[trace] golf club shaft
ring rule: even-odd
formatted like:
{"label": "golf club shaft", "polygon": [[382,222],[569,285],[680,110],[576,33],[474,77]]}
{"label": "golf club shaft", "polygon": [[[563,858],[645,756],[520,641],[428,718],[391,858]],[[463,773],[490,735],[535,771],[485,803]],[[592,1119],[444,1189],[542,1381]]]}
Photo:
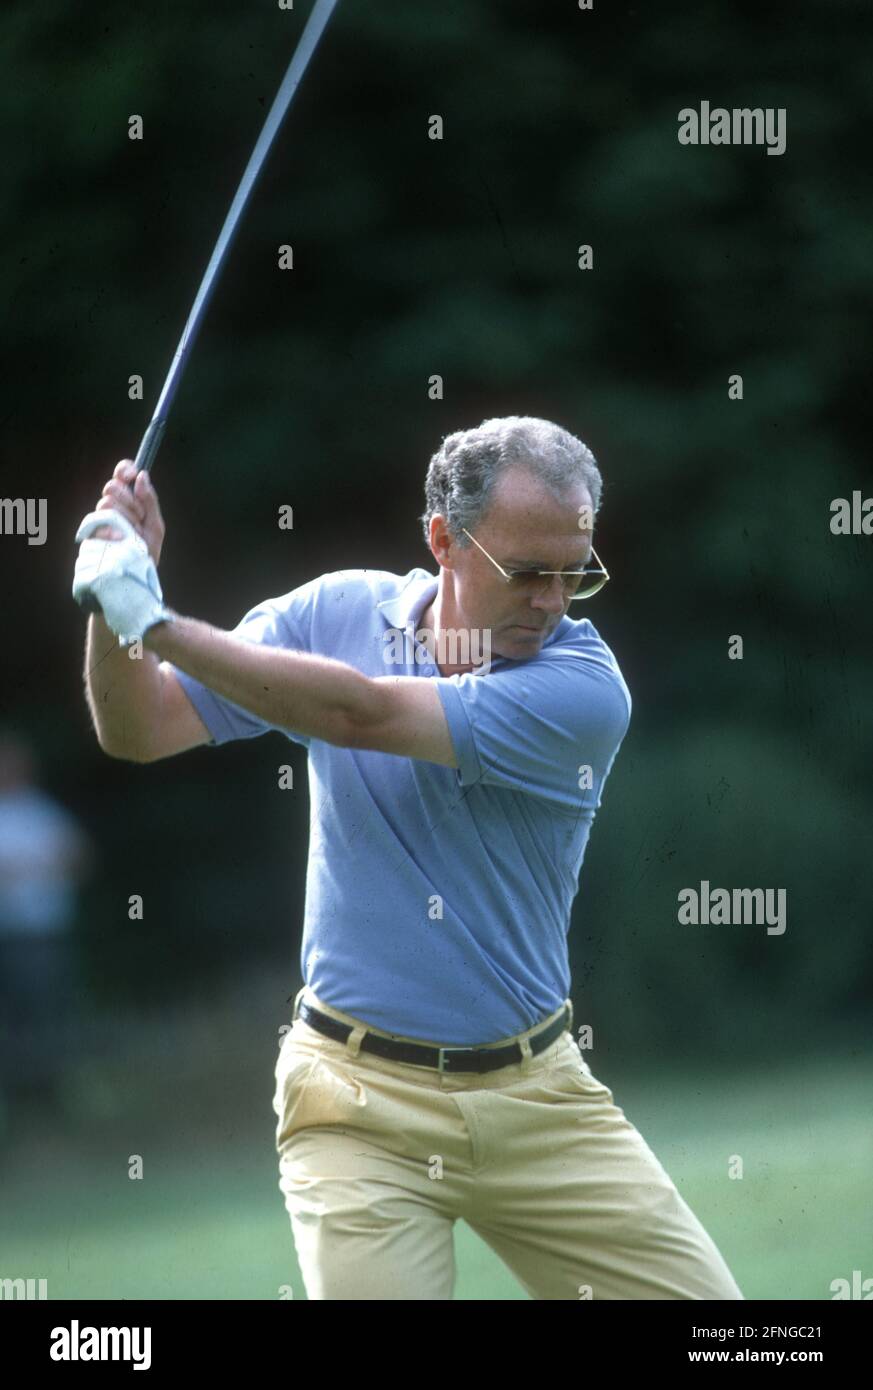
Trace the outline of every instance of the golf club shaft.
{"label": "golf club shaft", "polygon": [[[258,177],[311,57],[338,0],[316,0],[298,44],[247,165],[209,261],[150,422],[141,440],[135,460],[136,473],[151,468],[161,443],[170,409],[227,254]],[[85,612],[100,613],[100,604],[92,597],[85,596],[80,603]]]}
{"label": "golf club shaft", "polygon": [[203,277],[150,423],[143,436],[135,460],[137,470],[150,469],[159,448],[170,409],[225,259],[255,184],[305,70],[338,0],[316,0],[291,61],[245,170]]}

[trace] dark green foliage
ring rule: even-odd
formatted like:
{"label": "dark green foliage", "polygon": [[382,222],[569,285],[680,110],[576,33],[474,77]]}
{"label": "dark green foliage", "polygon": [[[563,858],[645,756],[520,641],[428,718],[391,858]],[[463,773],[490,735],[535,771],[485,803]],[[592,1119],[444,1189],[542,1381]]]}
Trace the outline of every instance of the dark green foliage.
{"label": "dark green foliage", "polygon": [[[545,414],[580,434],[595,450],[607,483],[597,546],[614,579],[589,613],[618,656],[635,699],[634,719],[590,843],[572,934],[577,1005],[618,1047],[656,1036],[662,1046],[762,1047],[858,1019],[870,1001],[872,538],[830,535],[829,500],[873,487],[868,456],[872,308],[870,10],[864,3],[605,5],[549,3],[341,4],[300,93],[243,225],[184,383],[154,473],[169,531],[161,573],[169,603],[227,627],[256,601],[331,568],[433,566],[418,537],[424,467],[443,434],[501,413]],[[194,754],[161,769],[109,766],[90,737],[80,691],[82,618],[69,597],[75,527],[119,457],[134,454],[222,219],[304,18],[273,6],[8,4],[3,15],[4,227],[3,494],[49,497],[49,544],[39,551],[6,537],[5,709],[42,742],[50,780],[84,811],[107,852],[106,875],[89,902],[96,982],[153,998],[270,947],[296,964],[306,840],[304,760],[294,752],[297,792],[274,791],[280,740]],[[715,884],[788,888],[788,933],[778,939],[755,927],[679,928],[675,893],[706,878]],[[676,114],[700,103],[787,108],[788,150],[679,146]],[[149,952],[131,940],[122,905],[132,890],[158,901]],[[7,600],[25,565],[34,601],[28,610]],[[276,271],[277,247],[294,245],[294,272]],[[445,377],[445,401],[427,400],[429,374]],[[275,527],[279,504],[294,506],[294,532]],[[127,377],[145,376],[145,401],[127,399]],[[595,270],[576,269],[579,244],[594,246]],[[127,140],[129,114],[144,117],[145,141]],[[727,400],[730,374],[743,374],[744,401]],[[432,113],[445,118],[443,142],[426,138]],[[726,658],[732,633],[744,635],[744,660]]]}

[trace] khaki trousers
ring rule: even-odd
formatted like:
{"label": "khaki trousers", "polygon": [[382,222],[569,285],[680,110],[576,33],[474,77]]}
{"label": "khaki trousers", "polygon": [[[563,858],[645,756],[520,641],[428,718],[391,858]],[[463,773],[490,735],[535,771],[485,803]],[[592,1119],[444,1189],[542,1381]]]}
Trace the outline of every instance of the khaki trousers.
{"label": "khaki trousers", "polygon": [[274,1099],[280,1180],[308,1299],[340,1300],[449,1300],[454,1286],[453,1222],[461,1218],[493,1249],[532,1298],[562,1300],[736,1300],[744,1298],[717,1247],[678,1192],[664,1168],[585,1061],[569,1029],[537,1056],[531,1055],[529,1037],[561,1012],[517,1037],[524,1060],[486,1074],[441,1074],[434,1069],[390,1061],[359,1050],[367,1024],[325,1004],[304,986],[294,1004],[302,998],[355,1029],[345,1044],[326,1038],[296,1015],[279,1052]]}

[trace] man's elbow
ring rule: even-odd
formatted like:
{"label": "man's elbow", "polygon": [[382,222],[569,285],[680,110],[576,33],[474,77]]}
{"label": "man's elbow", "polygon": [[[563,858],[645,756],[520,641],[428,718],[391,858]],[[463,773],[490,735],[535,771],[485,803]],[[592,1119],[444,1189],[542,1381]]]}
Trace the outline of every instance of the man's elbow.
{"label": "man's elbow", "polygon": [[322,741],[339,748],[356,749],[366,749],[369,745],[367,739],[367,727],[360,719],[353,715],[339,715],[332,719],[329,726],[320,735]]}
{"label": "man's elbow", "polygon": [[156,760],[156,753],[143,742],[133,743],[121,743],[98,731],[97,737],[99,747],[104,754],[112,759],[140,764],[149,763]]}
{"label": "man's elbow", "polygon": [[375,681],[368,679],[364,688],[364,698],[355,702],[354,706],[339,712],[334,721],[334,726],[326,740],[340,747],[362,750],[378,749],[382,730],[387,713],[387,701],[384,689]]}

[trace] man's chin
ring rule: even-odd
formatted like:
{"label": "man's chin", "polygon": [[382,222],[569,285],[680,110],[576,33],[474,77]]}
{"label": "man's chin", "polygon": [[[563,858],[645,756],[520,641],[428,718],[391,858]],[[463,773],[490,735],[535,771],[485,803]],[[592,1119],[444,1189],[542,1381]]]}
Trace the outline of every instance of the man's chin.
{"label": "man's chin", "polygon": [[534,654],[540,649],[548,634],[547,629],[532,629],[514,625],[501,631],[498,645],[493,646],[493,653],[508,659],[524,659]]}

